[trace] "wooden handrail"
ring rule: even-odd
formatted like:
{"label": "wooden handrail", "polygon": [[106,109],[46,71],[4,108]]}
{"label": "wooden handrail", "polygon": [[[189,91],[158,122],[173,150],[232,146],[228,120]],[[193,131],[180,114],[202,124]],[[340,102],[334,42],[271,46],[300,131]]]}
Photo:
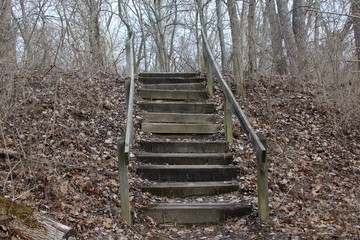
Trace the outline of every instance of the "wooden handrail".
{"label": "wooden handrail", "polygon": [[[212,70],[207,73],[212,72],[216,77],[220,83],[222,85],[225,97],[225,102],[230,103],[231,106],[236,115],[239,120],[242,127],[245,131],[256,153],[257,159],[257,178],[258,194],[259,216],[261,220],[267,219],[269,215],[269,208],[268,185],[268,177],[267,150],[263,143],[265,140],[261,141],[248,120],[244,112],[239,105],[237,101],[230,88],[225,80],[222,75],[219,67],[214,58],[211,50],[203,27],[201,29],[201,33],[203,41],[203,47],[205,50],[204,56],[208,59],[204,60],[209,64]],[[213,76],[206,76],[211,78]]]}
{"label": "wooden handrail", "polygon": [[125,145],[125,153],[127,157],[130,152],[131,144],[132,144],[133,134],[133,107],[135,83],[134,82],[135,76],[134,69],[135,65],[134,52],[134,35],[133,31],[129,31],[129,36],[128,40],[126,44],[126,49],[127,69],[130,83],[129,84],[129,89],[127,89],[128,92],[126,97],[127,103],[127,120],[126,124]]}
{"label": "wooden handrail", "polygon": [[121,215],[126,222],[131,226],[132,225],[131,212],[131,207],[129,195],[128,169],[129,155],[133,139],[133,107],[135,83],[134,82],[134,68],[135,64],[134,53],[134,34],[130,29],[128,40],[126,44],[126,50],[127,68],[128,80],[125,81],[126,102],[127,108],[127,112],[126,129],[125,136],[122,134],[118,139],[118,160],[119,176],[120,188],[121,210]]}

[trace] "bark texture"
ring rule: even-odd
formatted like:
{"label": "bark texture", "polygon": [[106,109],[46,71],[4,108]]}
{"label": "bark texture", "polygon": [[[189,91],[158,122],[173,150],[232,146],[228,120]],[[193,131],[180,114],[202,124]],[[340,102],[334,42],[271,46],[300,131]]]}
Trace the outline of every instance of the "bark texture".
{"label": "bark texture", "polygon": [[352,13],[355,17],[356,16],[353,20],[353,25],[355,41],[356,49],[356,53],[358,62],[357,66],[359,72],[360,70],[360,0],[352,0]]}
{"label": "bark texture", "polygon": [[233,65],[233,69],[235,80],[235,84],[237,93],[241,93],[243,90],[243,77],[242,62],[241,57],[242,59],[241,44],[242,46],[241,39],[241,35],[240,30],[241,28],[240,23],[237,12],[237,4],[235,0],[228,0],[228,9],[230,21],[231,30],[232,42],[232,53]]}

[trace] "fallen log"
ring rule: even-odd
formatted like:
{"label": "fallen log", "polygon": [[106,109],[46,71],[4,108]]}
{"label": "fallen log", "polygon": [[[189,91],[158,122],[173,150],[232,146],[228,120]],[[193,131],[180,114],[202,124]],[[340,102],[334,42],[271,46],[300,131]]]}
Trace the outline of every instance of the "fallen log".
{"label": "fallen log", "polygon": [[9,149],[1,148],[0,149],[0,159],[3,158],[17,158],[19,157],[19,153],[15,151]]}
{"label": "fallen log", "polygon": [[36,240],[45,240],[68,239],[76,239],[76,231],[72,228],[50,219],[39,215],[35,213],[32,209],[22,204],[20,204],[0,196],[0,229],[1,235],[9,235],[7,236],[16,235],[21,239]]}

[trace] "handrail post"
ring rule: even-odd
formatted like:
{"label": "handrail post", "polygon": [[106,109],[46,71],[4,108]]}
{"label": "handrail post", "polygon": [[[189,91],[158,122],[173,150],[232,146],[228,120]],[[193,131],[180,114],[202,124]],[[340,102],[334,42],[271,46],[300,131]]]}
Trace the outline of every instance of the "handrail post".
{"label": "handrail post", "polygon": [[[265,150],[261,154],[257,153],[257,177],[258,199],[258,210],[259,218],[263,221],[269,218],[269,203],[268,182],[268,169],[267,154],[267,150]],[[260,133],[256,133],[259,138],[259,139],[265,148],[266,149],[267,149],[267,143],[266,138]]]}
{"label": "handrail post", "polygon": [[224,92],[224,117],[225,131],[225,135],[226,139],[229,144],[233,144],[233,135],[232,116],[232,109],[231,104],[228,98]]}
{"label": "handrail post", "polygon": [[128,171],[128,157],[125,153],[125,138],[122,134],[118,139],[118,164],[120,183],[120,189],[121,211],[121,215],[124,220],[132,227],[131,210],[129,195]]}
{"label": "handrail post", "polygon": [[208,56],[208,54],[205,48],[203,46],[203,55],[205,67],[207,80],[207,86],[208,92],[210,96],[214,96],[214,81],[213,68]]}

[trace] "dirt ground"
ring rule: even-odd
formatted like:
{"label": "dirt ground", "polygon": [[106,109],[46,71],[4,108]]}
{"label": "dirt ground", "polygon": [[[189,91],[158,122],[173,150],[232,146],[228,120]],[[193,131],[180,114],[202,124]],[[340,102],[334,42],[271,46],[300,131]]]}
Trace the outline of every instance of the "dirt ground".
{"label": "dirt ground", "polygon": [[[239,192],[226,196],[250,202],[254,205],[254,213],[241,219],[233,219],[215,226],[158,226],[135,208],[153,200],[150,196],[141,192],[139,188],[144,182],[134,174],[136,162],[130,161],[130,194],[133,211],[134,227],[127,226],[121,218],[118,180],[116,138],[125,128],[124,81],[117,76],[104,74],[93,76],[83,73],[58,73],[44,78],[34,77],[27,78],[23,93],[16,105],[6,109],[8,117],[1,122],[1,136],[0,147],[18,152],[21,157],[10,159],[0,159],[0,179],[2,195],[27,205],[43,215],[75,228],[79,239],[360,239],[360,141],[359,118],[346,118],[319,100],[316,85],[306,85],[299,89],[293,88],[286,79],[274,78],[270,80],[262,78],[256,83],[247,83],[245,96],[239,100],[255,129],[261,131],[268,138],[269,156],[270,219],[262,224],[257,217],[256,180],[255,156],[250,145],[235,119],[235,140],[232,146],[236,164],[240,167]],[[219,113],[222,108],[219,95],[215,100],[219,105]],[[139,119],[135,118],[135,126],[139,126]]]}

